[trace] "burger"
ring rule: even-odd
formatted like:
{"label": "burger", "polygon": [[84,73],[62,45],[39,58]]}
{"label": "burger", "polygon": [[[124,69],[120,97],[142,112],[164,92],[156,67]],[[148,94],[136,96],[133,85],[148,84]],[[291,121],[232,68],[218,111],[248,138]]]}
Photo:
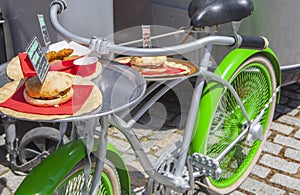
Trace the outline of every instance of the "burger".
{"label": "burger", "polygon": [[167,57],[165,56],[153,56],[148,57],[133,57],[130,61],[131,67],[140,72],[143,74],[144,73],[159,73],[164,72],[166,71],[165,62],[167,61]]}
{"label": "burger", "polygon": [[152,57],[133,57],[130,62],[132,66],[135,66],[143,68],[156,68],[160,67],[167,61],[167,57],[165,56],[154,56]]}
{"label": "burger", "polygon": [[42,106],[55,106],[64,103],[68,101],[72,98],[74,92],[72,87],[73,79],[72,75],[67,73],[54,71],[49,71],[43,83],[42,84],[37,76],[29,78],[25,83],[25,88],[23,94],[26,101],[27,102],[33,105]]}

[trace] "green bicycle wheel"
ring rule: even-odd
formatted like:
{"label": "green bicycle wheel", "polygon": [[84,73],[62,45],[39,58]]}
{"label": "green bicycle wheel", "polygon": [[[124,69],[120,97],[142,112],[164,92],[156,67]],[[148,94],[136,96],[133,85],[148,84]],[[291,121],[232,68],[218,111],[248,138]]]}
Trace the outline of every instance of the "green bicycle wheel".
{"label": "green bicycle wheel", "polygon": [[[265,112],[259,123],[263,126],[263,141],[257,140],[251,141],[247,141],[246,137],[237,144],[234,147],[221,161],[220,165],[222,172],[221,176],[217,181],[209,177],[206,181],[210,189],[222,194],[228,193],[236,189],[246,178],[257,161],[262,149],[264,141],[266,140],[267,132],[272,121],[276,100],[274,99],[270,104],[269,102],[272,97],[276,87],[276,77],[272,65],[268,59],[262,56],[253,56],[244,62],[232,75],[229,81],[239,96],[249,116],[251,121],[257,117],[261,111],[265,109]],[[205,151],[206,155],[212,158],[216,158],[242,131],[246,123],[246,119],[233,94],[225,87],[219,95],[216,105],[212,108],[209,128],[206,143]]]}
{"label": "green bicycle wheel", "polygon": [[[64,179],[54,192],[54,194],[60,195],[61,194],[65,195],[67,194],[78,195],[76,194],[81,195],[84,184],[85,179],[84,172],[84,161],[82,161],[76,165]],[[120,195],[121,193],[121,187],[119,179],[119,177],[115,168],[111,162],[107,160],[106,160],[103,167],[103,170],[101,178],[101,185],[98,191],[98,195]],[[95,162],[92,163],[92,168],[91,173],[88,177],[87,186],[90,190],[95,166]]]}

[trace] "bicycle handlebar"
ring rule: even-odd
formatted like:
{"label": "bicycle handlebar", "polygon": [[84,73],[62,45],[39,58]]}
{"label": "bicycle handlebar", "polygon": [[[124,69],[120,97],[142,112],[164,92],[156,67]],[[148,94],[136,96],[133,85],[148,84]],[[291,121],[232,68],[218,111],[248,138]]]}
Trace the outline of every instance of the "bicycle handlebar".
{"label": "bicycle handlebar", "polygon": [[72,40],[79,42],[79,43],[88,45],[90,41],[90,39],[84,38],[76,35],[68,31],[59,23],[57,15],[59,12],[59,14],[63,12],[66,8],[66,2],[65,2],[62,0],[54,0],[50,5],[50,19],[52,24],[56,31],[57,31],[64,36],[69,38]]}
{"label": "bicycle handlebar", "polygon": [[[146,56],[169,55],[173,55],[187,53],[201,48],[206,45],[213,44],[221,45],[234,46],[239,47],[250,46],[254,49],[264,49],[266,45],[265,41],[267,42],[265,38],[253,39],[243,37],[241,40],[241,36],[208,36],[191,42],[173,46],[161,48],[139,48],[117,45],[102,38],[94,37],[90,39],[79,36],[70,32],[63,27],[59,22],[58,18],[58,14],[59,14],[66,9],[66,2],[63,0],[54,0],[50,5],[50,18],[51,22],[55,29],[57,31],[65,37],[85,45],[89,45],[90,49],[98,52],[103,55],[104,54],[109,54],[109,52],[125,55],[132,56]],[[264,47],[255,48],[257,46],[261,46],[263,43]],[[253,41],[255,42],[253,45]],[[260,41],[263,40],[263,42]]]}
{"label": "bicycle handlebar", "polygon": [[236,41],[235,46],[235,47],[240,48],[256,49],[263,50],[267,48],[269,44],[269,41],[264,37],[260,37],[248,36],[235,34],[233,37],[234,37]]}

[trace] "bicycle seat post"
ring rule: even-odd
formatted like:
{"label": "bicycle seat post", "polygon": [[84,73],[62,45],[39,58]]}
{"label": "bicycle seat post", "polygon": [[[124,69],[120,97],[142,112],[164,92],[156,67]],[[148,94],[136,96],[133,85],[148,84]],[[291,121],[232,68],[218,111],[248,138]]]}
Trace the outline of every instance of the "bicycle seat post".
{"label": "bicycle seat post", "polygon": [[240,26],[242,22],[242,20],[240,21],[232,21],[231,24],[234,32],[236,35],[239,30]]}

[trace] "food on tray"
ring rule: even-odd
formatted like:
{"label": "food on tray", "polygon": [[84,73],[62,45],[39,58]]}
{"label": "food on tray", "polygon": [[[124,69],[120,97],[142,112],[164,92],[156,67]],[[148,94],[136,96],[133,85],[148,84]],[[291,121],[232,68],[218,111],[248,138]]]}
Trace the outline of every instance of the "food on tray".
{"label": "food on tray", "polygon": [[55,106],[64,103],[68,101],[72,98],[73,94],[73,90],[72,86],[73,82],[73,78],[72,75],[63,72],[49,71],[43,83],[41,83],[37,76],[32,77],[28,79],[25,83],[25,89],[23,93],[25,99],[28,103],[39,106]]}
{"label": "food on tray", "polygon": [[161,66],[167,61],[167,57],[165,56],[156,56],[152,57],[133,57],[130,62],[132,64],[130,65],[137,66],[147,68],[156,68]]}
{"label": "food on tray", "polygon": [[169,57],[162,65],[158,66],[155,68],[148,68],[135,66],[131,64],[131,62],[133,58],[131,57],[119,57],[121,58],[117,58],[114,60],[122,64],[127,65],[138,71],[148,80],[164,79],[171,78],[175,78],[173,77],[187,75],[195,73],[199,69],[195,65],[188,61],[183,60]]}
{"label": "food on tray", "polygon": [[48,61],[50,64],[51,66],[54,62],[58,62],[64,60],[71,60],[79,58],[79,56],[77,55],[70,55],[72,54],[74,50],[70,48],[64,48],[64,49],[57,51],[59,52],[54,51],[50,51],[46,53],[46,57]]}
{"label": "food on tray", "polygon": [[64,57],[63,60],[73,60],[79,58],[79,55],[69,55],[71,56]]}
{"label": "food on tray", "polygon": [[63,49],[58,51],[57,54],[57,58],[63,60],[63,58],[64,58],[71,55],[72,54],[74,50],[70,48],[65,48]]}
{"label": "food on tray", "polygon": [[56,59],[57,52],[55,51],[50,51],[46,53],[46,57],[48,61],[49,62],[50,62]]}

